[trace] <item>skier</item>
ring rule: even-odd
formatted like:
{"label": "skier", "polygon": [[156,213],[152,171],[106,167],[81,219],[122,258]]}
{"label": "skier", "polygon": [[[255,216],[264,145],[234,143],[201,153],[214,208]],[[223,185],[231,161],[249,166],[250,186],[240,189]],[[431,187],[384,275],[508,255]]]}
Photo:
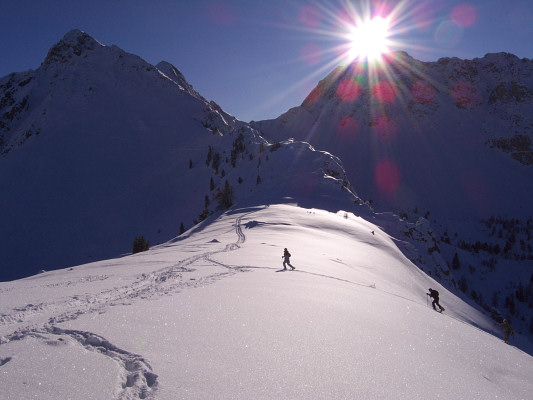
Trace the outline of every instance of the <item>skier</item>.
{"label": "skier", "polygon": [[284,250],[284,253],[282,257],[283,258],[284,258],[283,264],[284,268],[282,269],[287,270],[286,265],[287,263],[290,267],[292,271],[293,270],[296,269],[290,263],[290,259],[291,255],[287,249],[286,247]]}
{"label": "skier", "polygon": [[429,288],[429,293],[427,293],[427,295],[433,298],[432,306],[435,311],[438,311],[435,306],[437,305],[440,309],[440,313],[441,312],[445,310],[439,303],[439,293],[438,291],[431,288]]}
{"label": "skier", "polygon": [[505,319],[503,319],[502,323],[494,323],[494,325],[503,328],[504,334],[504,340],[506,344],[509,344],[509,337],[511,333],[514,337],[514,332],[511,326],[507,320]]}

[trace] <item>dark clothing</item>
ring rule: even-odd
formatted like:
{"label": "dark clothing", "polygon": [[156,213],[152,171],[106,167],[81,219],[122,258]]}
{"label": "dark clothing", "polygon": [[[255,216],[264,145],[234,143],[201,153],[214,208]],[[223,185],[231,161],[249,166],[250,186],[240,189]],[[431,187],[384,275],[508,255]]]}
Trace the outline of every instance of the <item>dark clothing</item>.
{"label": "dark clothing", "polygon": [[426,294],[433,298],[432,306],[434,310],[438,310],[436,308],[437,305],[440,309],[440,311],[444,311],[445,310],[439,303],[439,292],[436,290],[430,288],[428,293]]}
{"label": "dark clothing", "polygon": [[290,259],[291,255],[285,247],[284,252],[282,258],[284,258],[283,265],[285,270],[287,263],[293,270],[295,269],[290,263]]}

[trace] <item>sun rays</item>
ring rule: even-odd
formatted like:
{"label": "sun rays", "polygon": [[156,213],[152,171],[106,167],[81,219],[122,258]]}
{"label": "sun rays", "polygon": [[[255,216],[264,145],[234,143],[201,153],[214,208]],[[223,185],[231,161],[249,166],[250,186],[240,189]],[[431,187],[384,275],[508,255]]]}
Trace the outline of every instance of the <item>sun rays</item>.
{"label": "sun rays", "polygon": [[[393,150],[398,143],[404,143],[404,129],[410,110],[430,107],[438,95],[448,91],[423,72],[423,64],[409,56],[408,52],[431,54],[433,49],[423,47],[420,36],[434,35],[435,42],[450,46],[461,36],[462,30],[475,23],[477,16],[476,9],[468,5],[451,6],[445,11],[445,3],[429,0],[425,2],[414,0],[366,0],[356,1],[341,0],[328,2],[314,1],[293,11],[292,25],[288,26],[299,39],[306,38],[295,59],[284,61],[306,66],[307,74],[287,88],[287,92],[303,87],[304,83],[320,81],[302,102],[304,106],[313,108],[314,112],[334,114],[339,126],[324,128],[332,141],[340,142],[347,146],[357,146],[365,143],[375,155],[373,176],[376,186],[384,197],[393,198],[399,193],[402,182],[402,172],[400,166],[395,163]],[[464,82],[458,82],[451,93],[446,93],[454,99],[458,105],[466,108],[478,101],[475,88]],[[320,119],[317,115],[314,126],[305,133],[304,140],[311,141],[316,132],[320,132]],[[449,23],[451,34],[447,36],[439,27]],[[425,140],[422,134],[418,139],[413,137],[408,140]],[[418,131],[414,123],[411,133]],[[354,112],[364,108],[365,112]],[[402,109],[406,112],[396,112]]]}
{"label": "sun rays", "polygon": [[[318,1],[300,10],[298,17],[302,27],[300,31],[318,40],[309,40],[309,44],[303,47],[299,58],[313,68],[312,75],[321,78],[328,74],[305,99],[304,104],[310,106],[325,104],[314,109],[322,112],[332,107],[326,106],[333,98],[336,113],[340,121],[337,127],[328,130],[332,135],[331,140],[340,141],[348,146],[356,146],[363,132],[373,144],[369,150],[375,152],[374,179],[376,186],[385,197],[393,198],[401,186],[402,172],[387,149],[391,149],[400,138],[398,115],[390,115],[391,106],[401,103],[406,107],[410,101],[419,102],[422,106],[434,100],[436,89],[429,78],[422,76],[417,62],[402,51],[413,47],[403,38],[411,31],[425,28],[428,24],[424,19],[425,8],[414,7],[411,0],[392,2],[369,0],[357,2],[341,1],[341,7]],[[353,112],[355,104],[368,104],[368,114],[359,121]],[[308,140],[312,139],[314,129],[309,132]],[[302,79],[311,79],[308,75]]]}
{"label": "sun rays", "polygon": [[389,20],[378,16],[370,20],[362,21],[357,25],[350,27],[350,32],[347,36],[349,43],[349,49],[347,53],[348,59],[355,60],[366,60],[371,61],[378,60],[384,54],[388,52]]}

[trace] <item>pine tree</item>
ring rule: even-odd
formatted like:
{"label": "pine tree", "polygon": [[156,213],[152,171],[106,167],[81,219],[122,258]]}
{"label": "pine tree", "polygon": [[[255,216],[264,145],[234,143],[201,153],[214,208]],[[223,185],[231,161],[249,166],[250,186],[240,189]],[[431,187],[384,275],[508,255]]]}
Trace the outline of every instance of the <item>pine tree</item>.
{"label": "pine tree", "polygon": [[509,311],[511,315],[516,315],[516,303],[514,297],[515,296],[511,294],[509,302]]}
{"label": "pine tree", "polygon": [[212,149],[210,145],[209,147],[206,161],[206,165],[210,165],[212,157]]}
{"label": "pine tree", "polygon": [[200,212],[198,219],[199,217],[199,222],[204,221],[209,215],[209,210],[206,208],[205,207],[201,214]]}
{"label": "pine tree", "polygon": [[244,138],[243,134],[239,133],[238,137],[235,140],[233,144],[233,148],[230,153],[231,162],[231,166],[235,168],[236,164],[237,155],[245,151]]}
{"label": "pine tree", "polygon": [[215,201],[216,199],[218,203],[217,209],[222,210],[227,209],[231,207],[233,203],[233,190],[231,186],[229,184],[227,180],[226,180],[224,188],[222,191],[220,190],[216,193],[215,197]]}
{"label": "pine tree", "polygon": [[242,133],[239,133],[233,144],[233,150],[237,153],[241,153],[245,151],[244,138],[244,137]]}
{"label": "pine tree", "polygon": [[212,166],[215,170],[215,174],[216,172],[218,175],[218,171],[220,164],[220,155],[218,152],[213,155]]}
{"label": "pine tree", "polygon": [[133,240],[132,252],[133,254],[149,250],[149,242],[142,236],[138,237],[135,237],[134,242]]}
{"label": "pine tree", "polygon": [[183,222],[180,224],[180,233],[179,233],[180,235],[184,233],[185,231],[184,225]]}
{"label": "pine tree", "polygon": [[453,258],[452,263],[452,269],[456,270],[460,268],[461,266],[457,252],[456,252]]}

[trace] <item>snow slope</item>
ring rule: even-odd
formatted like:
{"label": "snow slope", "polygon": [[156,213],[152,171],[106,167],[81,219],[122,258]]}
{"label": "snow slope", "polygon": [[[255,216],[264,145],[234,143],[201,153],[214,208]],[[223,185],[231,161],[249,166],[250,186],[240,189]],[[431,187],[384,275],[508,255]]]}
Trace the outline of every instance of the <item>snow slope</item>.
{"label": "snow slope", "polygon": [[[369,221],[345,212],[334,213],[287,204],[274,205],[236,208],[210,218],[179,237],[143,253],[45,273],[16,281],[0,283],[0,385],[3,399],[206,399],[427,399],[529,399],[533,390],[533,358],[512,345],[527,343],[520,334],[512,338],[511,346],[504,344],[490,319],[473,309],[423,273],[403,256],[393,239]],[[429,287],[439,289],[445,312],[439,315],[428,305],[425,293]],[[281,257],[284,246],[290,250],[295,271],[281,271]]]}

